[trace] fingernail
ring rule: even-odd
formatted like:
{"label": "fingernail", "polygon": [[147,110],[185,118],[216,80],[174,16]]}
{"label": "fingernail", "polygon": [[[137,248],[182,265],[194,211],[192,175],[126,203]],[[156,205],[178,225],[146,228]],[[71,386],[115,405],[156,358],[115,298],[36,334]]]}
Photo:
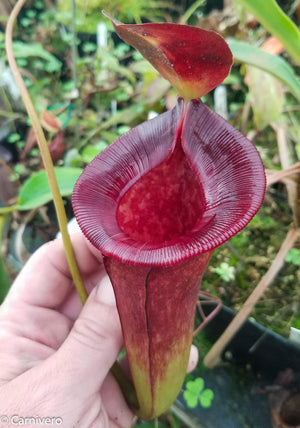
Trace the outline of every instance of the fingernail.
{"label": "fingernail", "polygon": [[131,424],[132,422],[132,426],[134,423],[135,425],[138,419],[138,417],[137,416],[133,416]]}

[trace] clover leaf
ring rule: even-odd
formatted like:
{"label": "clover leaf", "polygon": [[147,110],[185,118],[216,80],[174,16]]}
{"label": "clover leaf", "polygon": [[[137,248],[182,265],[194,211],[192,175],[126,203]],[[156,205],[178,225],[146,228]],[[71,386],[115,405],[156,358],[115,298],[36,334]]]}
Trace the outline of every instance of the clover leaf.
{"label": "clover leaf", "polygon": [[296,248],[292,248],[288,253],[286,256],[285,261],[293,264],[297,266],[300,266],[300,250]]}
{"label": "clover leaf", "polygon": [[225,262],[222,262],[215,270],[216,273],[220,276],[223,281],[228,282],[234,279],[235,277],[235,270],[233,266],[229,266],[229,264]]}
{"label": "clover leaf", "polygon": [[209,408],[214,397],[214,394],[212,390],[207,388],[201,393],[199,397],[199,401],[202,407],[207,408]]}
{"label": "clover leaf", "polygon": [[212,390],[207,388],[207,389],[204,388],[205,384],[203,378],[197,378],[192,381],[188,381],[186,384],[186,388],[183,394],[183,396],[189,408],[195,408],[199,403],[202,407],[206,408],[210,407],[212,401],[214,397],[214,394]]}

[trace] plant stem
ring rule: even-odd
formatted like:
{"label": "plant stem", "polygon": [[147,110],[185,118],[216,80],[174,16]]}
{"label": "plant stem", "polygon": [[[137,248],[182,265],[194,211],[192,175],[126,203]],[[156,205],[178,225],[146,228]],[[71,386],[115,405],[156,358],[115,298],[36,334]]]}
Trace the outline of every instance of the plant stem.
{"label": "plant stem", "polygon": [[184,23],[185,24],[197,9],[198,8],[206,1],[204,0],[196,0],[188,9],[184,14],[182,18],[182,23]]}
{"label": "plant stem", "polygon": [[186,427],[191,428],[205,428],[204,426],[200,424],[198,420],[197,419],[189,415],[185,412],[185,410],[180,407],[175,403],[170,407],[171,412],[175,415],[180,419],[180,421],[184,423]]}
{"label": "plant stem", "polygon": [[[42,159],[44,164],[53,198],[60,230],[61,231],[66,257],[74,283],[82,303],[86,302],[87,294],[78,269],[71,241],[67,228],[67,218],[54,170],[53,164],[44,133],[40,124],[39,119],[34,107],[27,89],[20,73],[13,54],[12,36],[14,23],[18,15],[26,0],[18,0],[8,20],[6,32],[6,45],[8,60],[16,81],[18,85],[35,133],[38,143]],[[126,377],[118,363],[116,361],[111,370],[122,390],[128,403],[134,410],[139,408],[134,388],[132,384]]]}
{"label": "plant stem", "polygon": [[281,181],[285,184],[289,178],[294,175],[300,173],[300,161],[299,161],[295,163],[295,164],[288,168],[283,170],[276,170],[266,169],[267,185],[268,186],[269,186],[279,181]]}
{"label": "plant stem", "polygon": [[17,17],[26,0],[18,0],[13,9],[9,17],[6,30],[6,47],[8,59],[11,69],[19,88],[37,139],[41,155],[47,175],[56,211],[59,227],[61,232],[67,260],[74,283],[80,298],[83,303],[87,300],[87,294],[82,281],[76,262],[70,238],[67,229],[67,218],[62,198],[59,189],[46,139],[40,124],[39,119],[32,102],[29,94],[18,68],[13,52],[13,48],[12,37],[14,24]]}
{"label": "plant stem", "polygon": [[236,315],[233,320],[207,354],[204,359],[204,365],[209,368],[213,368],[217,364],[224,349],[244,323],[255,305],[262,295],[268,286],[273,280],[283,265],[286,255],[294,245],[300,235],[300,229],[293,228],[288,233],[267,273],[262,278],[254,290],[248,298],[241,309]]}
{"label": "plant stem", "polygon": [[[288,202],[293,214],[293,218],[295,227],[300,227],[300,198],[299,200],[300,192],[300,182],[298,174],[295,174],[285,183],[286,185],[288,196]],[[290,168],[289,147],[287,135],[286,128],[285,124],[280,122],[277,124],[271,124],[277,135],[277,141],[279,156],[281,164],[283,170],[286,170]]]}

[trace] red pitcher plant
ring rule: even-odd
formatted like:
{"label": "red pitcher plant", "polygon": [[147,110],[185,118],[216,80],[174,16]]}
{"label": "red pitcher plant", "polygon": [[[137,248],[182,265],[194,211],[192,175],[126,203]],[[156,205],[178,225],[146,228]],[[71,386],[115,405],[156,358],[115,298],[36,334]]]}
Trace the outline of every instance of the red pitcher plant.
{"label": "red pitcher plant", "polygon": [[87,166],[75,185],[73,203],[75,215],[84,234],[103,255],[105,267],[113,286],[122,327],[126,351],[139,405],[137,413],[142,419],[151,419],[161,414],[171,405],[181,388],[185,376],[193,334],[194,318],[201,279],[215,248],[229,239],[247,225],[262,204],[265,188],[265,178],[263,166],[257,151],[250,141],[204,104],[200,98],[221,83],[229,73],[232,63],[232,55],[224,39],[216,33],[185,25],[159,24],[125,25],[113,20],[116,32],[123,40],[139,50],[166,79],[177,89],[179,96],[177,104],[173,109],[139,125],[120,137],[103,151]]}

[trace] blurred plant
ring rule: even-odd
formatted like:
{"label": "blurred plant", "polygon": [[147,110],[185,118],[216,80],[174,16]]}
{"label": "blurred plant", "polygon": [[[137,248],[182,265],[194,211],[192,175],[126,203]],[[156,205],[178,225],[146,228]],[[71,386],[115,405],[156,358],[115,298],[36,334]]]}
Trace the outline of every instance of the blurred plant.
{"label": "blurred plant", "polygon": [[[129,21],[140,23],[144,20],[148,22],[162,22],[171,19],[170,14],[175,12],[178,8],[174,3],[168,0],[138,0],[140,1],[132,0],[76,0],[76,4],[79,12],[77,18],[77,30],[80,31],[90,33],[95,33],[100,19],[101,9],[109,10],[114,16],[118,16],[120,20]],[[67,14],[70,10],[70,3],[62,0],[58,0],[58,9],[62,12]]]}
{"label": "blurred plant", "polygon": [[[10,285],[10,280],[4,264],[3,262],[1,250],[0,248],[0,304],[1,304],[7,293],[9,289]],[[6,216],[0,214],[0,243],[2,238],[2,233],[6,218]]]}
{"label": "blurred plant", "polygon": [[[10,212],[17,210],[22,211],[28,211],[39,207],[51,201],[53,198],[48,181],[46,171],[42,170],[31,174],[29,178],[22,184],[19,190],[18,198],[16,204],[5,207],[0,207],[0,215],[7,214]],[[55,167],[55,173],[59,189],[61,196],[68,196],[72,194],[73,188],[76,181],[82,172],[82,168]]]}
{"label": "blurred plant", "polygon": [[[54,9],[45,10],[38,1],[32,7],[25,12],[26,19],[30,19],[30,25],[17,33],[18,40],[13,40],[13,46],[17,62],[22,68],[26,85],[35,106],[41,115],[42,123],[50,141],[50,149],[56,150],[55,161],[64,162],[66,166],[82,166],[91,159],[92,153],[97,154],[108,144],[120,135],[120,130],[125,126],[127,130],[141,118],[146,118],[149,110],[155,105],[159,112],[165,106],[160,101],[162,95],[168,90],[169,86],[164,84],[148,94],[148,89],[157,79],[157,72],[140,57],[132,61],[128,46],[123,43],[115,45],[111,42],[108,47],[98,46],[93,42],[77,39],[78,47],[81,53],[73,65],[71,61],[72,38],[68,28],[62,24],[64,17]],[[19,154],[21,161],[14,169],[23,171],[23,178],[31,172],[24,163],[27,156],[36,158],[36,166],[40,163],[38,153],[34,148],[35,142],[30,130],[27,137],[23,135],[18,138],[13,133],[9,140]],[[55,106],[64,104],[66,99],[71,115],[67,119],[69,125],[64,134],[55,132],[47,124]],[[75,99],[73,96],[74,83],[69,71],[70,67],[76,67],[79,91]],[[5,58],[3,33],[0,33],[0,50]],[[98,143],[99,139],[98,134],[102,131],[102,148]],[[63,139],[63,144],[57,153],[57,143]],[[30,126],[22,113],[21,120]],[[30,31],[32,24],[36,26],[35,32]],[[134,97],[138,105],[129,102]],[[19,20],[19,27],[23,27],[24,21]],[[67,128],[65,121],[61,129]],[[111,106],[113,99],[115,107]]]}
{"label": "blurred plant", "polygon": [[300,35],[297,27],[283,11],[275,0],[266,0],[259,2],[254,2],[251,0],[233,0],[242,5],[253,14],[258,21],[272,34],[280,41],[296,62],[300,65],[300,52],[299,48],[300,42]]}
{"label": "blurred plant", "polygon": [[9,18],[7,25],[5,38],[8,61],[15,79],[18,86],[32,124],[37,140],[47,175],[47,179],[53,198],[59,226],[61,232],[67,260],[70,271],[72,277],[78,293],[83,302],[86,300],[87,296],[76,262],[70,238],[67,229],[67,219],[62,198],[56,177],[50,153],[48,148],[46,139],[40,124],[39,119],[27,89],[17,65],[13,50],[13,42],[12,37],[15,21],[20,11],[26,0],[18,0]]}
{"label": "blurred plant", "polygon": [[226,282],[232,281],[235,277],[235,268],[227,263],[226,262],[222,262],[216,269],[215,267],[215,272],[219,275],[222,280]]}
{"label": "blurred plant", "polygon": [[286,256],[285,261],[289,263],[291,263],[297,266],[300,266],[300,250],[297,248],[292,248],[288,253]]}
{"label": "blurred plant", "polygon": [[[248,298],[243,307],[205,357],[204,364],[208,367],[213,367],[217,362],[222,352],[231,338],[241,326],[258,300],[281,268],[287,254],[294,245],[299,236],[300,212],[299,196],[300,192],[300,182],[299,175],[289,175],[288,169],[292,169],[291,163],[295,158],[295,151],[290,150],[289,140],[293,134],[288,132],[289,127],[296,128],[299,121],[297,114],[299,107],[295,100],[285,97],[282,88],[269,76],[265,76],[251,69],[247,82],[250,86],[255,124],[260,131],[266,128],[270,123],[275,132],[278,144],[278,150],[281,166],[290,179],[284,181],[287,187],[289,203],[293,213],[294,227],[290,229],[266,275],[260,280],[256,288]],[[300,35],[296,26],[281,9],[275,0],[267,0],[263,2],[254,2],[250,0],[235,0],[236,3],[241,5],[251,12],[260,23],[276,37],[275,43],[278,49],[271,54],[260,49],[236,40],[229,41],[230,46],[237,60],[259,67],[280,79],[290,90],[298,102],[300,98],[300,89],[299,80],[294,70],[287,61],[273,54],[282,52],[282,47],[278,50],[280,43],[286,48],[293,60],[300,64]],[[243,128],[249,117],[249,98],[243,109]],[[262,90],[265,94],[265,88],[269,88],[266,100],[261,96]],[[256,131],[252,132],[252,138],[259,133]],[[257,30],[258,38],[261,33]],[[269,45],[266,50],[270,49]]]}

